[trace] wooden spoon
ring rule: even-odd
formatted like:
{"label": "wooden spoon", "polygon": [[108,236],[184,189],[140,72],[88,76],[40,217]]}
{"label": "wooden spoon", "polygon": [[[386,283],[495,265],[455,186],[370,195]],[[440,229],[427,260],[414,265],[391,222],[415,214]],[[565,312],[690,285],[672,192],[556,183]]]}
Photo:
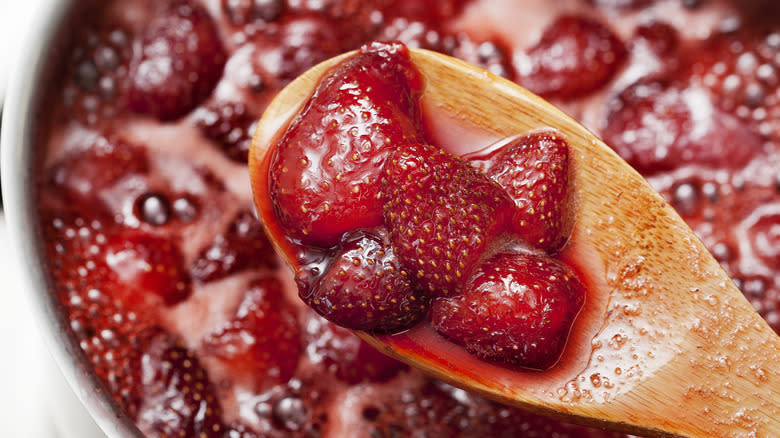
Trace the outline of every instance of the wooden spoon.
{"label": "wooden spoon", "polygon": [[[424,113],[438,115],[428,120],[436,131],[483,140],[475,150],[494,140],[549,126],[564,133],[570,144],[575,216],[571,239],[560,256],[581,270],[589,290],[588,300],[574,327],[561,361],[547,372],[513,369],[480,361],[461,348],[443,339],[424,323],[402,334],[377,336],[361,332],[357,334],[380,350],[450,383],[504,403],[597,426],[646,435],[697,437],[779,437],[780,429],[780,339],[761,318],[682,219],[643,178],[594,135],[557,108],[515,84],[459,60],[424,50],[411,50],[412,62],[427,80],[421,101]],[[287,86],[272,102],[259,122],[249,155],[256,207],[269,235],[282,257],[297,271],[292,250],[274,216],[267,185],[269,162],[278,140],[328,69],[354,53],[349,53],[320,63]]]}

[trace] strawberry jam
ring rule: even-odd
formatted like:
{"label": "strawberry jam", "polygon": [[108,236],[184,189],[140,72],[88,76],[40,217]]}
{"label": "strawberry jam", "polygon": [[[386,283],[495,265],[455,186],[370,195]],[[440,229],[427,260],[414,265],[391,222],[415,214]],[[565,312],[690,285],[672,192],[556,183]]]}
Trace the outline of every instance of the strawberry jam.
{"label": "strawberry jam", "polygon": [[[77,346],[116,406],[147,436],[269,437],[461,436],[620,437],[624,435],[573,425],[494,403],[439,382],[382,355],[301,303],[295,280],[280,263],[254,215],[245,158],[252,127],[271,98],[293,78],[320,61],[373,40],[393,40],[453,55],[517,82],[553,101],[600,135],[662,193],[693,228],[769,324],[780,331],[780,151],[780,8],[771,0],[569,0],[558,2],[535,0],[354,1],[348,0],[130,0],[102,2],[70,26],[72,38],[60,61],[58,78],[46,91],[48,116],[36,169],[39,216],[53,296]],[[321,253],[308,254],[310,266],[323,267],[332,259],[379,270],[397,270],[393,233],[376,231],[387,215],[382,204],[375,215],[365,215],[359,231],[337,221],[311,221],[296,238],[305,241],[308,229],[325,229]],[[546,248],[530,254],[495,253],[474,272],[466,287],[492,287],[491,273],[561,268],[535,266],[532,256],[557,251]],[[522,158],[486,156],[469,163],[485,178],[462,176],[485,196],[514,173],[498,164]],[[509,191],[499,214],[478,216],[487,231],[511,209],[513,223],[519,223],[517,209],[526,199]],[[415,133],[414,109],[398,104],[370,116],[402,118]],[[537,241],[563,225],[542,219],[533,228],[547,230],[527,241],[557,249],[564,241]],[[461,132],[416,133],[406,140],[421,146]],[[437,324],[449,325],[447,309],[424,303]],[[405,313],[423,301],[411,287],[400,302]],[[326,296],[335,285],[346,286],[335,271],[319,291]],[[404,290],[405,278],[371,280]],[[496,340],[458,333],[473,340],[473,350]],[[453,307],[471,296],[466,292],[442,300]],[[554,305],[547,319],[560,321],[567,313]],[[387,297],[378,296],[365,305],[386,308]],[[388,125],[377,134],[390,137],[397,135]],[[357,184],[358,189],[384,189],[378,184]],[[531,187],[543,180],[529,174],[525,179]],[[414,89],[393,93],[414,99]],[[602,378],[594,386],[611,384]]]}

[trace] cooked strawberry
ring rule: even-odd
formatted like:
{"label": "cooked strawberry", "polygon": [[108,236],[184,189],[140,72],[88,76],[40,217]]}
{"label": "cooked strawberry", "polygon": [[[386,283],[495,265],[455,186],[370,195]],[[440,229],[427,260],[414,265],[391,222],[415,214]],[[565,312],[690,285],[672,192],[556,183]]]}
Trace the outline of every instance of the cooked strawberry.
{"label": "cooked strawberry", "polygon": [[260,21],[270,22],[278,18],[284,11],[286,2],[283,0],[221,0],[221,5],[224,12],[232,24],[237,25],[245,25],[257,20]]}
{"label": "cooked strawberry", "polygon": [[385,222],[390,232],[390,240],[401,264],[418,284],[435,296],[444,296],[457,294],[488,246],[506,226],[513,213],[514,205],[502,188],[461,159],[433,146],[409,145],[397,149],[388,161],[382,183]]}
{"label": "cooked strawberry", "polygon": [[570,268],[556,259],[538,255],[501,253],[491,258],[481,265],[465,286],[462,295],[437,299],[432,305],[431,324],[438,331],[482,359],[537,369],[546,369],[555,364],[560,357],[575,318],[584,304],[585,294],[583,286]]}
{"label": "cooked strawberry", "polygon": [[300,295],[304,302],[330,321],[346,328],[376,332],[396,332],[409,328],[423,317],[427,309],[427,300],[424,294],[416,290],[408,273],[399,263],[383,229],[371,231],[361,230],[347,233],[323,276],[308,290],[300,290]]}
{"label": "cooked strawberry", "polygon": [[565,241],[563,226],[566,220],[566,205],[568,193],[569,179],[568,157],[569,153],[568,145],[562,135],[554,131],[541,131],[536,133],[528,134],[487,156],[475,157],[472,163],[506,191],[517,207],[512,218],[512,229],[531,245],[551,252],[560,248]]}
{"label": "cooked strawberry", "polygon": [[272,161],[270,175],[270,194],[278,219],[290,236],[307,244],[329,247],[338,243],[343,233],[356,228],[369,228],[382,224],[382,202],[379,196],[379,178],[388,154],[398,145],[422,140],[420,116],[417,101],[420,79],[410,64],[407,50],[403,45],[376,43],[363,47],[360,53],[336,67],[317,87],[313,96],[280,141]]}
{"label": "cooked strawberry", "polygon": [[174,335],[161,330],[149,339],[148,347],[144,350],[142,360],[142,380],[143,402],[137,418],[138,428],[148,436],[173,437],[223,437],[226,429],[221,420],[222,410],[213,385],[197,356]]}
{"label": "cooked strawberry", "polygon": [[[740,119],[715,107],[708,93],[702,89],[694,86],[684,89],[662,82],[650,82],[640,81],[628,87],[610,102],[606,126],[602,132],[603,139],[637,170],[646,174],[672,169],[694,163],[713,167],[736,168],[742,166],[763,147],[761,138]],[[704,119],[700,114],[709,114]]]}
{"label": "cooked strawberry", "polygon": [[214,281],[240,271],[255,267],[275,267],[277,261],[272,247],[258,219],[251,212],[244,210],[239,212],[228,226],[224,233],[217,235],[211,245],[202,249],[190,267],[190,271],[194,279],[204,282]]}
{"label": "cooked strawberry", "polygon": [[118,138],[108,138],[100,136],[91,141],[82,148],[74,150],[66,154],[51,170],[51,183],[62,190],[67,202],[84,211],[94,211],[105,212],[106,208],[104,196],[104,190],[111,187],[124,178],[128,177],[148,174],[150,168],[146,149]]}
{"label": "cooked strawberry", "polygon": [[115,282],[116,289],[111,292],[130,308],[139,310],[153,306],[160,298],[165,305],[174,305],[186,299],[191,293],[191,282],[189,274],[184,268],[184,258],[178,246],[170,239],[139,230],[125,229],[107,236],[102,262],[108,266],[107,278]]}
{"label": "cooked strawberry", "polygon": [[301,352],[301,341],[296,308],[284,298],[281,284],[275,278],[264,278],[253,281],[245,292],[234,316],[222,327],[207,337],[204,342],[204,351],[220,359],[224,365],[229,368],[232,380],[253,386],[257,392],[265,390],[276,384],[284,383],[294,374]]}
{"label": "cooked strawberry", "polygon": [[226,57],[217,31],[208,12],[198,4],[183,0],[167,0],[159,5],[159,10],[145,30],[140,47],[140,59],[136,61],[130,71],[129,107],[134,111],[154,116],[162,120],[172,120],[184,115],[209,96],[221,76]]}
{"label": "cooked strawberry", "polygon": [[71,62],[70,77],[65,86],[63,96],[65,105],[71,114],[81,121],[91,125],[97,124],[101,121],[114,118],[124,106],[128,85],[128,71],[132,56],[131,38],[127,31],[119,27],[113,26],[101,29],[88,31],[79,40]]}
{"label": "cooked strawberry", "polygon": [[[771,122],[780,118],[780,59],[777,55],[780,50],[780,33],[750,30],[730,34],[716,34],[704,43],[704,47],[696,48],[699,55],[688,57],[690,64],[680,75],[693,85],[709,90],[713,101],[718,108],[735,115],[765,135],[771,136],[774,141],[780,141],[780,125]],[[766,17],[778,17],[770,15]]]}
{"label": "cooked strawberry", "polygon": [[205,136],[215,141],[227,156],[233,160],[242,163],[246,163],[248,159],[248,153],[252,135],[258,118],[249,111],[243,103],[237,102],[226,102],[214,101],[195,111],[195,122]]}
{"label": "cooked strawberry", "polygon": [[598,89],[612,78],[625,59],[627,54],[625,46],[611,30],[599,21],[581,16],[569,15],[562,15],[550,24],[543,33],[539,42],[529,50],[527,54],[516,61],[520,84],[532,91],[545,97],[570,98],[581,96]]}
{"label": "cooked strawberry", "polygon": [[309,311],[304,325],[309,359],[316,364],[322,363],[327,371],[335,375],[339,380],[352,384],[364,382],[384,382],[392,378],[402,371],[408,369],[408,366],[380,352],[348,330],[326,320],[313,312]]}

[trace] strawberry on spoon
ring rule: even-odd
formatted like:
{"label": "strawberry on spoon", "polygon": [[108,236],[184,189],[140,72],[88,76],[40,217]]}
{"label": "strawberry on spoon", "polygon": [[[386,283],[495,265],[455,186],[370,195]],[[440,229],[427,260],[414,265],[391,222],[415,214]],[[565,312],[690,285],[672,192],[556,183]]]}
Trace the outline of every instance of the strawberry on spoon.
{"label": "strawberry on spoon", "polygon": [[[509,82],[457,60],[422,50],[411,50],[410,60],[426,82],[419,102],[426,117],[425,136],[448,130],[477,132],[484,138],[494,140],[548,127],[562,133],[569,145],[572,222],[567,243],[555,255],[580,273],[588,295],[558,364],[543,372],[509,367],[479,358],[443,338],[429,324],[419,324],[402,333],[381,335],[358,332],[362,337],[385,352],[457,385],[507,403],[594,424],[647,434],[690,436],[772,436],[780,434],[780,373],[780,339],[758,315],[674,210],[632,169],[588,131],[548,103]],[[250,167],[256,207],[274,245],[294,270],[306,279],[321,267],[303,264],[299,246],[287,238],[270,195],[269,173],[280,139],[323,78],[344,61],[358,55],[351,53],[326,61],[293,82],[274,100],[259,123],[250,152]],[[497,234],[482,257],[504,241]],[[484,143],[465,152],[477,152]]]}

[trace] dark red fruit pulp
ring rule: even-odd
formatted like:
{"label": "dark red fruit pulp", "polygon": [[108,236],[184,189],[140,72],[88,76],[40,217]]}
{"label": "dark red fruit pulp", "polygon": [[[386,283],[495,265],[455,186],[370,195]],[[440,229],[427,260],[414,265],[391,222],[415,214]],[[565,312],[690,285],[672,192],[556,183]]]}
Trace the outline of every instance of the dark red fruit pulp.
{"label": "dark red fruit pulp", "polygon": [[291,237],[304,243],[327,247],[336,244],[344,232],[354,229],[374,227],[382,223],[378,181],[383,163],[394,145],[420,141],[422,137],[417,99],[421,84],[417,72],[411,68],[407,50],[402,44],[375,44],[362,47],[361,53],[338,66],[316,89],[312,97],[277,146],[270,170],[270,193],[277,217]]}
{"label": "dark red fruit pulp", "polygon": [[[716,121],[706,112],[694,113],[711,124],[713,143],[725,138],[718,122],[726,114],[750,133],[729,136],[738,139],[758,136],[760,148],[750,147],[746,162],[740,145],[714,144],[738,159],[719,160],[703,146],[680,163],[653,158],[661,149],[642,151],[652,169],[641,169],[653,185],[670,200],[774,329],[780,331],[777,222],[780,193],[777,115],[780,37],[778,9],[774,1],[690,0],[583,0],[575,2],[542,2],[518,3],[516,8],[496,9],[503,2],[454,0],[431,2],[404,0],[352,1],[223,0],[219,2],[126,0],[102,2],[68,28],[75,29],[72,48],[65,50],[41,114],[52,114],[52,126],[40,125],[43,153],[35,159],[42,240],[54,295],[78,347],[118,406],[154,437],[161,428],[175,436],[218,424],[216,435],[229,437],[398,436],[431,435],[473,437],[622,437],[626,435],[572,425],[494,403],[435,381],[370,349],[356,338],[304,308],[294,308],[303,336],[293,377],[261,392],[224,377],[227,363],[206,352],[205,339],[231,323],[248,284],[254,279],[273,277],[282,280],[288,303],[295,303],[293,289],[271,252],[242,247],[256,229],[237,216],[252,209],[239,159],[246,144],[240,114],[257,116],[282,86],[316,62],[374,39],[396,40],[460,57],[520,83],[530,71],[555,71],[528,63],[530,52],[557,17],[575,15],[582,21],[596,21],[618,39],[604,44],[626,47],[628,54],[620,63],[604,64],[605,58],[569,51],[563,61],[594,60],[596,76],[578,69],[554,99],[598,133],[620,133],[619,124],[638,121],[619,112],[620,100],[643,102],[625,97],[650,83],[648,100],[659,94],[700,90],[722,117]],[[202,49],[181,54],[215,53],[214,34],[228,62],[206,74],[209,91],[180,70],[157,91],[151,87],[147,107],[184,114],[162,123],[154,113],[130,111],[131,73],[139,67],[153,25],[168,8],[181,6],[206,11],[208,24],[190,36],[206,35]],[[185,268],[193,277],[192,293],[176,305],[166,307],[153,291],[146,291],[155,308],[142,311],[129,310],[119,297],[131,295],[93,251],[103,254],[107,237],[129,230],[167,238],[183,253]],[[169,403],[152,389],[173,380],[157,373],[144,384],[141,358],[161,357],[164,350],[197,358],[209,381],[197,381],[220,401],[223,425],[189,406],[187,385],[168,384]],[[310,255],[306,283],[321,277],[331,249]],[[664,149],[684,153],[679,141],[694,135],[686,130]],[[162,330],[169,332],[165,348],[147,343]],[[648,120],[664,118],[664,110],[645,114]],[[240,387],[244,397],[238,403],[230,388]],[[626,159],[639,154],[640,148],[626,148]],[[173,13],[169,20],[187,24],[180,14]],[[173,348],[183,337],[186,348]]]}
{"label": "dark red fruit pulp", "polygon": [[310,287],[299,292],[303,301],[329,320],[350,329],[380,332],[397,332],[411,327],[423,317],[427,311],[428,298],[417,289],[406,269],[401,266],[391,245],[385,230],[379,229],[372,231],[356,231],[346,233],[324,274]]}
{"label": "dark red fruit pulp", "polygon": [[545,256],[522,254],[502,253],[491,258],[481,265],[465,286],[461,296],[436,299],[432,304],[431,323],[436,330],[455,341],[464,345],[467,350],[484,359],[517,364],[531,368],[546,369],[553,365],[561,355],[574,320],[585,302],[585,291],[576,274],[561,261]]}

